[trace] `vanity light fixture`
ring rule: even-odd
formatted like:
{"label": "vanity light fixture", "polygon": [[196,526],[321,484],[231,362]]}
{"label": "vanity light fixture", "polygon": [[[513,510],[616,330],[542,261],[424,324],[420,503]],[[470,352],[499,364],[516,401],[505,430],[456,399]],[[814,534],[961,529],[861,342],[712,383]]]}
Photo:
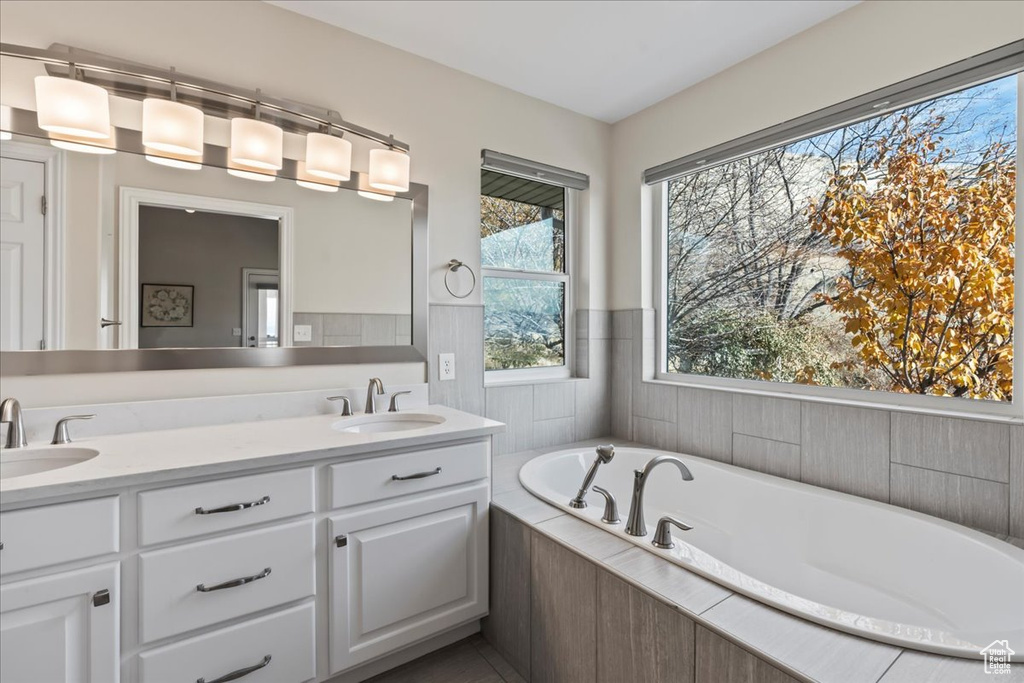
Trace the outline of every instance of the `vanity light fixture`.
{"label": "vanity light fixture", "polygon": [[201,156],[203,152],[204,136],[204,114],[200,109],[178,102],[176,98],[176,86],[172,81],[171,88],[171,100],[151,98],[143,99],[142,140],[144,146],[158,151],[181,155]]}
{"label": "vanity light fixture", "polygon": [[232,152],[229,148],[227,167],[227,173],[233,176],[249,180],[261,182],[273,182],[276,178],[276,171],[264,170],[236,162],[232,160]]}
{"label": "vanity light fixture", "polygon": [[[261,106],[257,100],[254,119],[238,117],[231,119],[231,137],[229,159],[236,164],[262,170],[277,171],[283,167],[283,130],[278,126],[261,120]],[[261,93],[257,89],[257,96]]]}
{"label": "vanity light fixture", "polygon": [[100,139],[52,132],[49,134],[50,144],[55,147],[69,151],[98,155],[112,155],[116,153],[116,129],[109,126],[107,135],[105,139]]}
{"label": "vanity light fixture", "polygon": [[329,126],[326,133],[309,133],[306,137],[306,149],[305,168],[307,173],[313,176],[334,181],[348,181],[351,176],[352,145],[348,140],[331,134],[331,129]]}
{"label": "vanity light fixture", "polygon": [[[108,91],[102,87],[71,78],[48,76],[38,76],[34,79],[38,126],[51,133],[101,140],[109,138],[111,128]],[[68,69],[73,76],[76,72],[76,67],[72,63]]]}
{"label": "vanity light fixture", "polygon": [[200,170],[203,166],[203,159],[202,155],[195,155],[177,154],[145,147],[145,159],[156,164],[178,169],[189,170]]}
{"label": "vanity light fixture", "polygon": [[392,192],[405,192],[409,190],[410,174],[410,158],[407,154],[390,147],[386,149],[372,149],[369,154],[369,184],[371,188]]}
{"label": "vanity light fixture", "polygon": [[12,139],[11,127],[12,111],[10,107],[6,105],[0,105],[0,140],[6,141]]}
{"label": "vanity light fixture", "polygon": [[301,187],[312,190],[331,193],[337,192],[339,189],[340,182],[336,181],[328,180],[324,178],[315,176],[309,173],[307,163],[299,160],[297,163],[296,184]]}
{"label": "vanity light fixture", "polygon": [[374,200],[374,201],[389,202],[393,201],[394,197],[393,195],[372,191],[357,190],[357,195],[364,198]]}
{"label": "vanity light fixture", "polygon": [[394,198],[394,193],[375,189],[370,186],[366,175],[360,175],[358,179],[357,195],[364,198],[376,201],[385,202],[391,202]]}

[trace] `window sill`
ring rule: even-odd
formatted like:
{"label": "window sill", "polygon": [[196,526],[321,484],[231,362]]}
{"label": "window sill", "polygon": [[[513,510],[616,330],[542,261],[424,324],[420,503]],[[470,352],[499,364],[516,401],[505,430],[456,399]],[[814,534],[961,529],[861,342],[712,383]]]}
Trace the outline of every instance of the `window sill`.
{"label": "window sill", "polygon": [[588,380],[587,378],[573,377],[563,377],[557,378],[553,377],[530,379],[508,379],[488,380],[485,376],[484,387],[485,389],[489,388],[519,386],[526,386],[542,384],[544,385],[551,384],[574,383]]}
{"label": "window sill", "polygon": [[[750,383],[762,384],[751,380],[728,380],[710,377],[697,379],[693,376],[683,375],[676,376],[660,374],[656,378],[643,380],[644,383],[672,386],[676,386],[782,399],[837,405],[855,408],[901,412],[1014,425],[1024,425],[1024,415],[1020,406],[1002,404],[991,406],[994,410],[968,410],[902,403],[897,400],[939,398],[877,393],[878,398],[892,396],[892,400],[869,400],[855,396],[837,395],[823,395],[821,390],[832,390],[838,393],[854,392],[862,393],[858,390],[803,386],[786,384],[784,388],[750,386]],[[947,399],[953,401],[969,401],[969,399]]]}

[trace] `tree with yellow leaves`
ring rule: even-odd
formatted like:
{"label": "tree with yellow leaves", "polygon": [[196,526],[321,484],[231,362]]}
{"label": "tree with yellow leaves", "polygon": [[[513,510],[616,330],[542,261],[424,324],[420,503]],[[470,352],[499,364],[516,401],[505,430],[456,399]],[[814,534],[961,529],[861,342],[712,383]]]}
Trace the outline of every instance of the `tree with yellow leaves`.
{"label": "tree with yellow leaves", "polygon": [[896,120],[890,132],[878,141],[878,156],[866,171],[833,174],[821,202],[812,203],[807,212],[813,230],[826,237],[849,267],[827,293],[818,295],[840,316],[863,363],[887,376],[893,391],[1009,401],[1012,395],[1013,335],[1013,289],[1016,171],[1013,158],[999,145],[991,147],[977,167],[966,169],[952,161],[954,153],[941,147],[934,133],[943,120],[938,116],[923,126],[912,127],[906,116]]}

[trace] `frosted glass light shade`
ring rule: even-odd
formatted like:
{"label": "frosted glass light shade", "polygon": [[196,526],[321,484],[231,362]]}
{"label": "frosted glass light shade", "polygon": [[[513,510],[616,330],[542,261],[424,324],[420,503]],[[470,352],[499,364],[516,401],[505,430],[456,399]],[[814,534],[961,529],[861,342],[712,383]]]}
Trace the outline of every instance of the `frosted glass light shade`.
{"label": "frosted glass light shade", "polygon": [[106,139],[99,139],[51,132],[49,136],[51,146],[70,151],[98,155],[111,155],[116,153],[116,130],[110,126]]}
{"label": "frosted glass light shade", "polygon": [[12,140],[12,134],[11,129],[12,123],[12,111],[10,107],[6,105],[0,105],[0,140]]}
{"label": "frosted glass light shade", "polygon": [[75,136],[83,138],[104,139],[110,135],[110,125],[109,100],[107,91],[99,86],[67,78],[44,76],[36,76],[35,81],[35,92],[38,123],[39,127],[49,132]]}
{"label": "frosted glass light shade", "polygon": [[159,151],[183,155],[199,155],[203,154],[204,128],[204,115],[200,109],[174,101],[152,98],[148,98],[143,101],[142,137],[143,146]]}
{"label": "frosted glass light shade", "polygon": [[394,198],[394,193],[375,189],[370,187],[367,175],[359,175],[358,180],[357,196],[376,201],[385,202],[391,202]]}
{"label": "frosted glass light shade", "polygon": [[231,122],[231,141],[230,160],[241,165],[264,170],[280,170],[283,165],[283,130],[275,125],[254,119],[234,118]]}
{"label": "frosted glass light shade", "polygon": [[409,190],[410,172],[410,158],[407,154],[391,149],[372,149],[369,155],[369,185],[376,189],[394,192],[405,192]]}
{"label": "frosted glass light shade", "polygon": [[297,173],[296,184],[304,188],[324,192],[337,192],[339,188],[339,181],[334,181],[319,177],[314,176],[309,173],[306,162],[297,161]]}
{"label": "frosted glass light shade", "polygon": [[364,198],[384,202],[393,202],[394,196],[371,191],[358,190],[357,195]]}
{"label": "frosted glass light shade", "polygon": [[306,151],[305,168],[310,175],[335,181],[349,181],[351,174],[352,144],[347,140],[334,136],[321,133],[309,133],[306,137]]}
{"label": "frosted glass light shade", "polygon": [[232,152],[229,148],[227,167],[227,173],[233,176],[249,180],[261,182],[273,182],[276,178],[276,171],[259,169],[232,161]]}
{"label": "frosted glass light shade", "polygon": [[176,154],[160,150],[152,149],[146,146],[145,151],[145,159],[156,164],[184,170],[199,170],[203,167],[202,163],[203,159],[202,155],[196,155]]}

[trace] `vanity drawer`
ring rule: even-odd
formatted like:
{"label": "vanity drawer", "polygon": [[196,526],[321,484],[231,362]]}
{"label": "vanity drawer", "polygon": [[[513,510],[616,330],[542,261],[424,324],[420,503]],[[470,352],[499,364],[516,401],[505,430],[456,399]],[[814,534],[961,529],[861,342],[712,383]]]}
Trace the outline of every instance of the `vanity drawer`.
{"label": "vanity drawer", "polygon": [[140,631],[142,641],[146,642],[217,623],[313,595],[315,591],[315,547],[313,519],[167,549],[140,553]]}
{"label": "vanity drawer", "polygon": [[264,666],[243,676],[246,683],[300,683],[316,676],[314,606],[311,602],[290,609],[149,651],[140,655],[140,683],[178,683],[197,680],[214,681],[233,673],[238,673],[266,662]]}
{"label": "vanity drawer", "polygon": [[144,546],[233,529],[309,513],[315,510],[314,470],[310,468],[298,469],[212,481],[145,492],[138,494],[139,543]]}
{"label": "vanity drawer", "polygon": [[0,541],[3,545],[0,555],[0,574],[8,574],[112,553],[119,551],[119,505],[116,496],[70,503],[51,505],[0,513]]}
{"label": "vanity drawer", "polygon": [[347,507],[444,487],[485,478],[489,476],[489,459],[487,443],[479,442],[362,460],[330,466],[332,501],[332,508]]}

